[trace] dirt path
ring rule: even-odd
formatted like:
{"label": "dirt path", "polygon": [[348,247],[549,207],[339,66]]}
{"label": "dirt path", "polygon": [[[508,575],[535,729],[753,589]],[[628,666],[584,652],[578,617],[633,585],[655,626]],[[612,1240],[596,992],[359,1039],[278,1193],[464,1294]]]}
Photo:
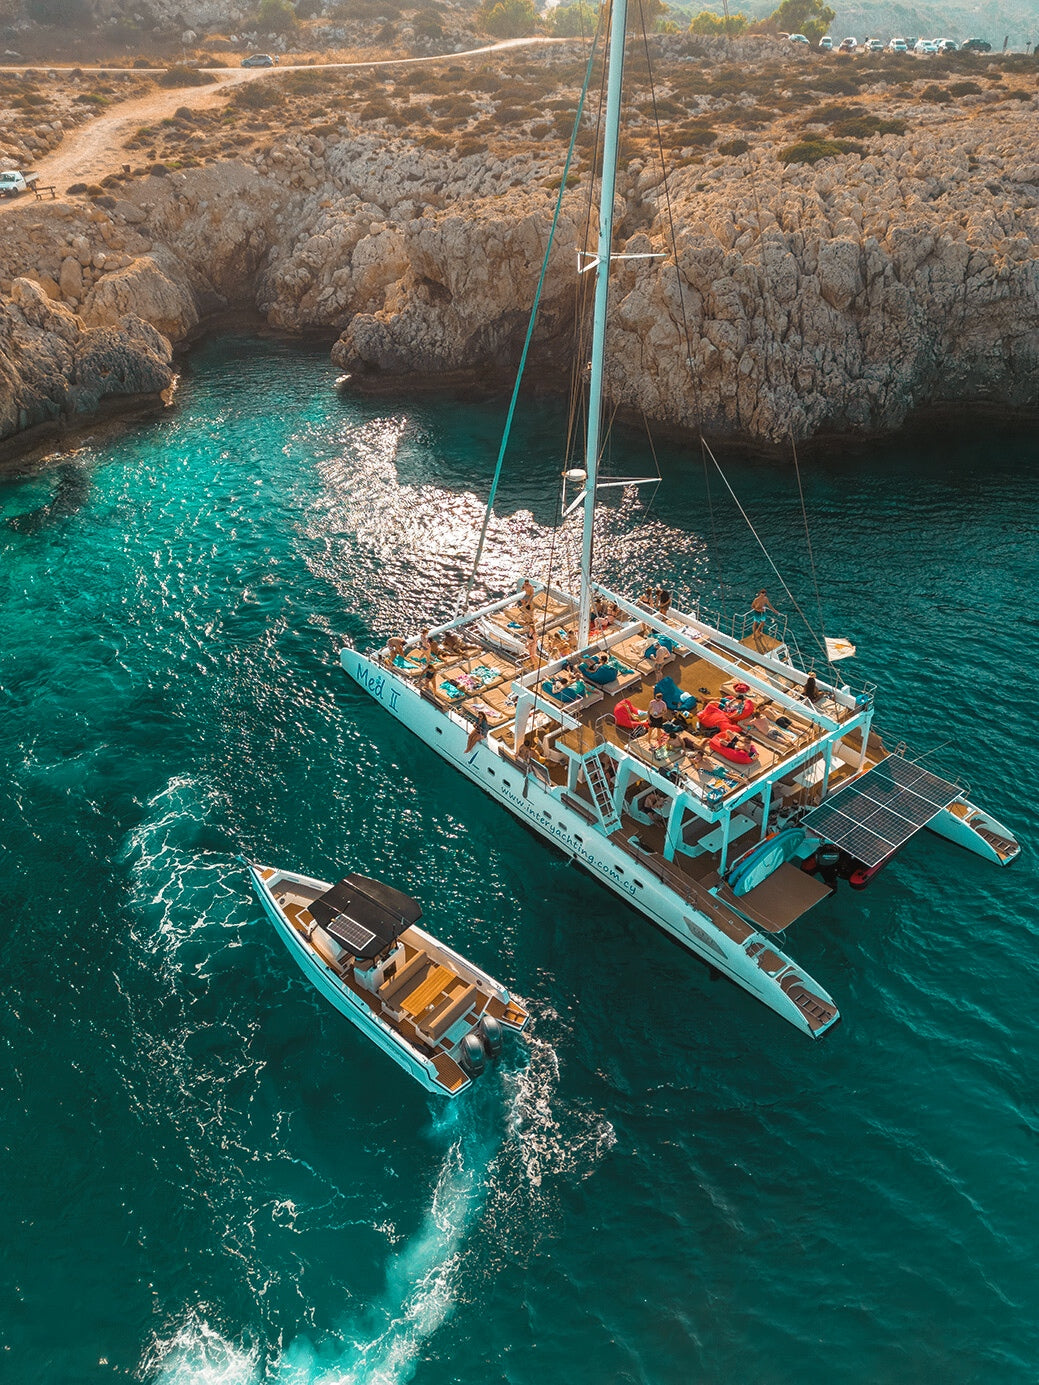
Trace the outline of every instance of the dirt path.
{"label": "dirt path", "polygon": [[[182,106],[197,110],[223,105],[232,89],[243,82],[259,80],[289,71],[313,71],[327,68],[360,69],[461,61],[524,46],[555,44],[562,40],[534,37],[508,40],[460,53],[315,65],[288,65],[271,68],[241,68],[212,71],[217,81],[205,87],[165,89],[114,105],[90,123],[71,132],[59,147],[35,165],[41,186],[55,186],[60,197],[73,182],[95,182],[130,159],[123,145],[137,128],[167,118]],[[26,204],[24,197],[0,201],[0,211]],[[108,66],[96,70],[109,72],[121,70]],[[0,68],[0,71],[22,71],[18,68]]]}

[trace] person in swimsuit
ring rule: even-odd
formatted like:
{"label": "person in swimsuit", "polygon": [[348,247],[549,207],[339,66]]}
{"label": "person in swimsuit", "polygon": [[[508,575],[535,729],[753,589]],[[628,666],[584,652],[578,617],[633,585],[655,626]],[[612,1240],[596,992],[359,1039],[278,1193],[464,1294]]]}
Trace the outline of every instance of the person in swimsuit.
{"label": "person in swimsuit", "polygon": [[663,727],[668,711],[666,703],[657,693],[649,704],[647,711],[648,724],[651,728],[658,729]]}
{"label": "person in swimsuit", "polygon": [[525,578],[519,594],[517,604],[521,610],[528,613],[532,610],[532,606],[534,595],[534,589],[529,579]]}
{"label": "person in swimsuit", "polygon": [[489,723],[485,714],[480,712],[469,734],[466,749],[467,755],[482,740],[486,738],[489,728]]}
{"label": "person in swimsuit", "polygon": [[751,607],[752,633],[756,643],[760,646],[768,611],[778,614],[769,600],[765,589],[761,589],[755,597]]}

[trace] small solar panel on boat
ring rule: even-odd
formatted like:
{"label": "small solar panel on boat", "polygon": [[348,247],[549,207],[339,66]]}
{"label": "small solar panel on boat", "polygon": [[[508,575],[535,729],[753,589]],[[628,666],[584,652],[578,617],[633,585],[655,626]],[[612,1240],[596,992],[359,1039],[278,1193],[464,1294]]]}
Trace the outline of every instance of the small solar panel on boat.
{"label": "small solar panel on boat", "polygon": [[342,943],[356,955],[363,951],[377,937],[372,930],[346,915],[341,914],[329,922],[327,930],[333,938]]}
{"label": "small solar panel on boat", "polygon": [[856,860],[868,867],[876,866],[959,796],[960,789],[899,755],[891,755],[852,783],[838,790],[804,819],[803,825],[827,841],[839,846]]}

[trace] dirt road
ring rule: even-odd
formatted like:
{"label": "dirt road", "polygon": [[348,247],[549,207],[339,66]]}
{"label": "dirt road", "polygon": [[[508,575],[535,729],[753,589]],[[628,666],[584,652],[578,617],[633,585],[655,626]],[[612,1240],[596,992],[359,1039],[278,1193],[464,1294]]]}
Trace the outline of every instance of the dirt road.
{"label": "dirt road", "polygon": [[[508,40],[464,52],[430,56],[299,66],[287,65],[270,68],[211,69],[216,81],[204,87],[165,89],[111,106],[93,121],[70,132],[59,147],[36,164],[40,186],[54,185],[60,197],[73,182],[95,182],[130,160],[123,146],[137,128],[169,117],[182,105],[197,110],[225,104],[232,89],[243,82],[260,80],[289,71],[309,71],[329,69],[366,69],[462,61],[525,46],[557,44],[566,40],[533,37]],[[24,197],[0,200],[0,212],[26,203]],[[108,65],[97,71],[112,72],[121,70]],[[0,68],[0,71],[23,71],[23,68]]]}

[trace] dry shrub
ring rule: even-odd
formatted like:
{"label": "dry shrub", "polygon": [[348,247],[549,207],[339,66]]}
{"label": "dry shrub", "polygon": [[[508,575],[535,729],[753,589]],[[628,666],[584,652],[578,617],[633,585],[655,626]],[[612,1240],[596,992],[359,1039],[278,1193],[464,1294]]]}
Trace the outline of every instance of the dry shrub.
{"label": "dry shrub", "polygon": [[156,80],[160,86],[172,88],[177,87],[196,87],[214,83],[216,79],[208,73],[199,69],[182,66],[174,66],[161,73]]}

